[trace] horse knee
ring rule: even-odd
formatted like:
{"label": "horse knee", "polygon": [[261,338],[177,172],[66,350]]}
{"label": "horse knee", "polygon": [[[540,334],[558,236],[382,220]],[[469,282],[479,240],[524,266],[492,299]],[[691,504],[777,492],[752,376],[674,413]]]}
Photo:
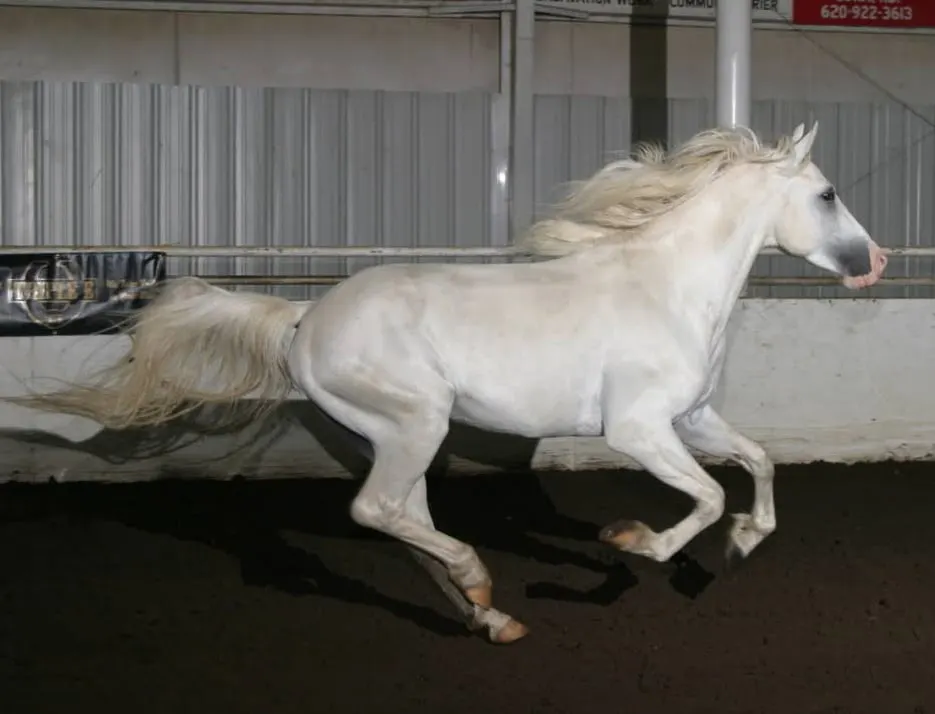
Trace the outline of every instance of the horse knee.
{"label": "horse knee", "polygon": [[716,483],[698,494],[696,503],[700,515],[712,523],[720,519],[725,511],[726,505],[726,495],[723,487]]}
{"label": "horse knee", "polygon": [[747,458],[747,468],[756,479],[760,480],[769,481],[773,480],[775,473],[775,465],[764,449],[758,444],[754,443],[751,452]]}

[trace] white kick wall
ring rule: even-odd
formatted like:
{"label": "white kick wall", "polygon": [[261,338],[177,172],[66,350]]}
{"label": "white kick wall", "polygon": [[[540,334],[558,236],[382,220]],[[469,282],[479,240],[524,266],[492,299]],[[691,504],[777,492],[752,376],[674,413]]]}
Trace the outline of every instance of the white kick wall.
{"label": "white kick wall", "polygon": [[[928,300],[753,300],[742,300],[731,321],[725,376],[714,402],[726,419],[762,443],[777,463],[805,463],[818,460],[851,462],[893,459],[929,459],[935,449],[935,381],[931,378],[935,339],[935,303]],[[205,478],[252,477],[346,477],[361,466],[361,453],[303,401],[291,401],[263,434],[251,429],[236,434],[196,438],[177,429],[139,436],[102,431],[96,423],[74,417],[40,414],[17,407],[0,407],[0,439],[4,455],[0,480],[132,480],[178,475]],[[605,448],[601,439],[547,439],[538,443],[454,428],[439,462],[456,473],[530,464],[538,468],[581,469],[633,465]],[[124,337],[8,338],[0,341],[5,369],[0,374],[0,394],[22,394],[22,378],[55,376],[70,379],[118,354],[127,345]]]}

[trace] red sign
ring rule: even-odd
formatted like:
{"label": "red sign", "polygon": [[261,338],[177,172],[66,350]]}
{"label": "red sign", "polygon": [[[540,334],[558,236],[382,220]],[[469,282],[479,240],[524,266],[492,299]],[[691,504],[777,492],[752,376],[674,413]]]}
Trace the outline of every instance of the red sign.
{"label": "red sign", "polygon": [[798,25],[843,26],[860,26],[882,28],[912,28],[935,27],[935,0],[794,0],[793,9],[793,23]]}

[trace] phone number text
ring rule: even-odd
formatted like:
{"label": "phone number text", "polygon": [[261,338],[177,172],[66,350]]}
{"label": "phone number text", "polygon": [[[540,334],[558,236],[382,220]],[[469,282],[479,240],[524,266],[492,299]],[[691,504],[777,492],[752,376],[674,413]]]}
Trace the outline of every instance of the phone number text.
{"label": "phone number text", "polygon": [[891,4],[884,5],[866,4],[853,4],[827,3],[821,5],[819,14],[822,19],[839,20],[848,20],[894,22],[909,21],[913,20],[913,7]]}

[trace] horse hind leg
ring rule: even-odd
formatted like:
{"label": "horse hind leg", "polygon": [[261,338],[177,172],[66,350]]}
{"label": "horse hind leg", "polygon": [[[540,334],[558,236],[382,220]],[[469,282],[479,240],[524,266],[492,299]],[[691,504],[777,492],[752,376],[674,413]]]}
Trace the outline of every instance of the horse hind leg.
{"label": "horse hind leg", "polygon": [[447,433],[448,425],[447,415],[438,414],[420,419],[407,418],[405,428],[381,429],[380,437],[372,440],[374,445],[374,462],[368,477],[351,505],[351,517],[359,524],[387,534],[434,559],[444,571],[445,579],[456,587],[456,591],[444,584],[440,570],[428,559],[418,558],[447,595],[466,617],[468,603],[460,602],[453,597],[466,598],[471,609],[470,629],[486,629],[490,640],[503,645],[519,639],[528,633],[524,625],[492,607],[492,582],[489,573],[473,547],[435,529],[431,521],[424,489],[424,475]]}
{"label": "horse hind leg", "polygon": [[[469,629],[474,629],[474,610],[475,606],[454,583],[449,577],[447,569],[443,563],[419,548],[407,544],[406,546],[418,564],[425,569],[458,611]],[[409,517],[432,530],[436,530],[428,505],[427,482],[424,475],[416,483],[409,495],[406,502],[406,511]]]}
{"label": "horse hind leg", "polygon": [[[316,365],[307,354],[293,348],[289,363],[292,374],[307,396],[333,419],[366,439],[372,447],[373,462],[369,473],[351,505],[349,514],[357,524],[386,534],[425,554],[426,558],[419,558],[433,577],[446,583],[442,588],[458,607],[461,603],[453,597],[451,583],[470,604],[472,627],[486,628],[491,642],[510,643],[526,634],[526,628],[509,616],[492,608],[492,580],[473,547],[437,530],[430,517],[425,491],[424,476],[447,434],[453,397],[450,385],[429,368],[415,364],[404,370],[387,370],[381,367],[353,371],[329,370],[327,365]],[[324,382],[315,373],[328,374]],[[435,561],[444,569],[444,579],[438,568]]]}
{"label": "horse hind leg", "polygon": [[[413,546],[407,546],[415,559],[429,574],[456,609],[469,630],[474,631],[486,629],[491,640],[500,643],[507,643],[519,639],[526,634],[526,627],[514,620],[510,619],[509,630],[496,632],[492,632],[492,625],[503,618],[491,615],[483,608],[470,600],[453,582],[446,567],[443,563],[427,553]],[[435,531],[435,527],[428,505],[426,480],[424,476],[414,486],[406,503],[407,514],[414,520]]]}

